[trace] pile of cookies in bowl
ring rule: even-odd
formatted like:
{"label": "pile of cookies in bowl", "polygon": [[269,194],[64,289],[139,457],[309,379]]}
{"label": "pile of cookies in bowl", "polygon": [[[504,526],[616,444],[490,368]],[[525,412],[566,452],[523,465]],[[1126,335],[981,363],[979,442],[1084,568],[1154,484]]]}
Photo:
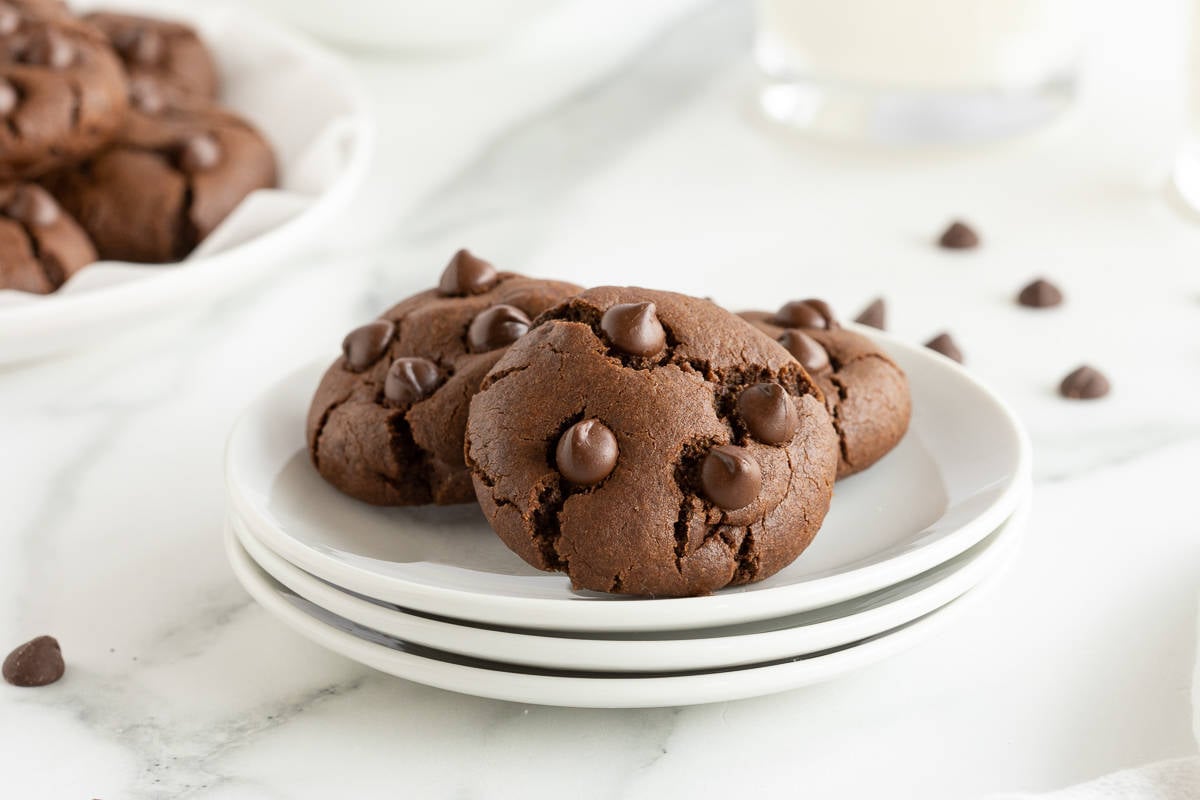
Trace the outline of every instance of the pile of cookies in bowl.
{"label": "pile of cookies in bowl", "polygon": [[0,181],[0,288],[40,294],[52,293],[82,269],[99,260],[170,264],[184,258],[253,191],[276,186],[276,161],[271,146],[251,124],[218,104],[219,74],[211,53],[192,28],[175,22],[123,14],[99,12],[78,16],[57,0],[0,0]]}
{"label": "pile of cookies in bowl", "polygon": [[452,256],[432,288],[407,298],[345,336],[340,357],[290,375],[249,408],[231,435],[227,458],[227,549],[236,574],[260,604],[321,645],[393,674],[458,691],[525,702],[612,706],[662,705],[744,697],[822,680],[897,651],[942,624],[1007,563],[1021,531],[1030,482],[1028,440],[1008,409],[950,358],[840,319],[826,301],[801,298],[773,310],[730,312],[713,301],[655,288],[580,285],[506,272],[465,249]]}

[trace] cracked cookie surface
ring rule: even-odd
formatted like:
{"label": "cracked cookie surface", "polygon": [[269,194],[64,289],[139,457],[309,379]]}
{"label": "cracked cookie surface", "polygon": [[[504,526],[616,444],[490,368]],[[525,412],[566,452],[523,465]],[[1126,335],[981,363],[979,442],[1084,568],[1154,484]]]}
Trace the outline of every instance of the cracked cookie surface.
{"label": "cracked cookie surface", "polygon": [[740,316],[771,337],[779,341],[799,360],[822,390],[839,440],[839,479],[862,471],[876,463],[900,442],[907,430],[911,415],[911,398],[906,375],[871,339],[841,327],[826,303],[811,300],[786,303],[778,312],[744,311]]}
{"label": "cracked cookie surface", "polygon": [[315,394],[308,417],[306,434],[310,456],[321,476],[344,493],[376,505],[456,504],[474,501],[474,494],[462,453],[469,403],[484,377],[534,316],[580,290],[572,284],[503,273],[462,251],[451,263],[440,288],[419,293],[392,307],[377,320],[352,332],[345,341],[343,355],[328,369]]}
{"label": "cracked cookie surface", "polygon": [[53,292],[77,272],[97,259],[96,251],[84,231],[56,202],[45,190],[35,184],[0,184],[0,288],[42,294]]}
{"label": "cracked cookie surface", "polygon": [[215,102],[218,90],[218,72],[214,59],[205,44],[191,27],[177,22],[135,15],[109,12],[96,12],[84,16],[85,20],[105,34],[122,62],[128,77],[130,94],[144,102],[161,103],[163,107],[180,107]]}
{"label": "cracked cookie surface", "polygon": [[467,434],[467,455],[480,505],[501,539],[527,562],[541,569],[566,572],[577,588],[649,596],[692,596],[768,577],[794,560],[813,539],[828,509],[838,458],[836,437],[818,388],[784,349],[744,321],[708,301],[676,294],[635,288],[601,287],[583,292],[543,314],[495,366],[472,401]]}
{"label": "cracked cookie surface", "polygon": [[128,105],[124,72],[109,42],[99,30],[74,17],[64,4],[51,0],[0,0],[0,181],[37,177],[51,169],[83,160],[110,140],[122,125]]}

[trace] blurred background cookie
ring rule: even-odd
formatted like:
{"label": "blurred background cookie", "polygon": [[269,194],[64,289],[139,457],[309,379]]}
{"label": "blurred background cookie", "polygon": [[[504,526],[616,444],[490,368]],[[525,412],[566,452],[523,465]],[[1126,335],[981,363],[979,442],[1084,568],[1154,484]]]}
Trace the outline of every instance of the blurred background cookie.
{"label": "blurred background cookie", "polygon": [[63,4],[49,0],[0,0],[0,121],[0,181],[36,177],[46,171],[82,160],[103,146],[121,128],[128,107],[125,74],[107,39],[95,28],[74,17]]}
{"label": "blurred background cookie", "polygon": [[129,78],[130,92],[135,103],[143,105],[143,110],[156,112],[164,108],[215,103],[219,87],[218,71],[211,52],[191,27],[171,21],[111,12],[97,12],[84,16],[86,21],[101,30],[110,41],[123,63]]}
{"label": "blurred background cookie", "polygon": [[52,292],[80,269],[96,260],[96,252],[84,231],[57,203],[45,190],[35,184],[21,183],[17,184],[0,184],[0,289],[12,289],[41,294]]}
{"label": "blurred background cookie", "polygon": [[132,110],[124,127],[113,144],[77,169],[66,169],[48,176],[43,183],[88,232],[102,258],[135,262],[162,263],[181,260],[217,226],[252,191],[276,186],[276,165],[272,149],[260,133],[244,119],[216,107],[204,109],[167,109],[156,115]]}

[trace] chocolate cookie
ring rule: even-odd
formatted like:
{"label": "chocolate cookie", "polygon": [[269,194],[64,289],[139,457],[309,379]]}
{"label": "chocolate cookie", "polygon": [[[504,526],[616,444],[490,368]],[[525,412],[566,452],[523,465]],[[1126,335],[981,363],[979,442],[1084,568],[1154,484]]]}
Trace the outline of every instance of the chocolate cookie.
{"label": "chocolate cookie", "polygon": [[191,27],[176,22],[118,13],[99,12],[86,15],[85,20],[103,32],[110,41],[123,62],[129,78],[130,92],[135,103],[145,111],[157,113],[167,107],[174,108],[210,104],[216,100],[218,89],[218,71],[211,53]]}
{"label": "chocolate cookie", "polygon": [[439,287],[410,297],[384,313],[381,318],[351,332],[343,343],[343,355],[329,368],[315,394],[307,420],[307,441],[312,461],[322,476],[344,493],[376,505],[454,504],[474,501],[474,494],[462,453],[469,403],[484,377],[511,344],[527,330],[533,317],[580,290],[576,285],[503,273],[464,250],[455,255],[444,273]]}
{"label": "chocolate cookie", "polygon": [[822,390],[840,443],[838,477],[843,478],[870,467],[895,447],[907,430],[911,414],[911,401],[907,379],[902,370],[870,339],[840,326],[828,304],[818,300],[788,302],[778,312],[743,312],[741,316],[782,344],[802,364]]}
{"label": "chocolate cookie", "polygon": [[125,77],[118,59],[102,33],[73,16],[64,4],[50,0],[0,0],[0,182],[36,177],[59,166],[75,163],[96,151],[114,136],[124,121],[127,105]]}
{"label": "chocolate cookie", "polygon": [[260,133],[244,120],[222,109],[168,109],[157,115],[133,111],[114,144],[76,169],[61,170],[45,178],[44,184],[87,231],[103,259],[158,263],[178,261],[186,256],[252,191],[276,185],[276,168],[272,150]]}
{"label": "chocolate cookie", "polygon": [[56,202],[45,190],[34,184],[0,184],[0,289],[11,289],[42,294],[53,292],[81,268],[97,260],[96,252],[84,231]]}
{"label": "chocolate cookie", "polygon": [[818,388],[782,347],[709,301],[667,292],[604,286],[589,290],[544,313],[492,369],[471,404],[467,435],[467,457],[481,506],[494,529],[509,547],[534,567],[567,573],[577,588],[649,596],[692,596],[768,577],[793,561],[814,537],[828,509],[837,463],[837,441]]}

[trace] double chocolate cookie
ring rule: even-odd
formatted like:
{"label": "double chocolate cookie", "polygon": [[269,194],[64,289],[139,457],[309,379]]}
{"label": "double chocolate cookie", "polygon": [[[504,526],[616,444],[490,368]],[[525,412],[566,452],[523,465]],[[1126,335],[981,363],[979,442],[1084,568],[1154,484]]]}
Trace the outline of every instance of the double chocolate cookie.
{"label": "double chocolate cookie", "polygon": [[74,17],[63,4],[54,0],[0,0],[0,182],[35,177],[49,170],[81,160],[109,141],[122,125],[127,107],[125,77],[120,64],[107,39],[95,28]]}
{"label": "double chocolate cookie", "polygon": [[104,33],[123,62],[129,81],[130,94],[135,104],[150,113],[157,113],[167,107],[175,108],[210,104],[216,100],[218,88],[218,72],[212,55],[193,29],[180,23],[126,14],[99,12],[87,15],[84,19]]}
{"label": "double chocolate cookie", "polygon": [[60,171],[44,178],[44,184],[89,233],[102,259],[162,263],[181,260],[254,190],[275,186],[276,168],[273,152],[261,134],[242,119],[217,107],[185,109],[168,108],[154,115],[134,109],[113,145],[76,168]]}
{"label": "double chocolate cookie", "polygon": [[86,234],[44,189],[34,184],[0,184],[0,289],[10,289],[42,294],[53,292],[80,269],[96,260],[96,253]]}
{"label": "double chocolate cookie", "polygon": [[911,413],[911,401],[907,379],[902,370],[870,339],[841,327],[829,306],[819,299],[788,302],[776,312],[744,312],[740,316],[783,345],[804,367],[822,390],[839,442],[838,478],[846,477],[870,467],[895,447],[907,431]]}
{"label": "double chocolate cookie", "polygon": [[790,563],[812,541],[828,509],[838,462],[838,443],[819,389],[787,351],[744,321],[708,301],[672,293],[634,288],[603,287],[589,290],[545,312],[493,367],[471,404],[467,435],[467,459],[483,511],[502,540],[533,567],[567,573],[577,588],[650,596],[696,595],[768,577]]}
{"label": "double chocolate cookie", "polygon": [[[504,272],[463,250],[456,254],[444,272],[438,287],[403,300],[376,320],[351,332],[343,343],[343,355],[327,371],[313,399],[307,422],[307,440],[312,462],[325,479],[346,494],[377,505],[455,504],[475,500],[463,453],[469,403],[485,376],[510,346],[526,332],[535,316],[579,291],[579,287],[563,282],[535,279]],[[514,409],[511,416],[519,417],[524,410]]]}

